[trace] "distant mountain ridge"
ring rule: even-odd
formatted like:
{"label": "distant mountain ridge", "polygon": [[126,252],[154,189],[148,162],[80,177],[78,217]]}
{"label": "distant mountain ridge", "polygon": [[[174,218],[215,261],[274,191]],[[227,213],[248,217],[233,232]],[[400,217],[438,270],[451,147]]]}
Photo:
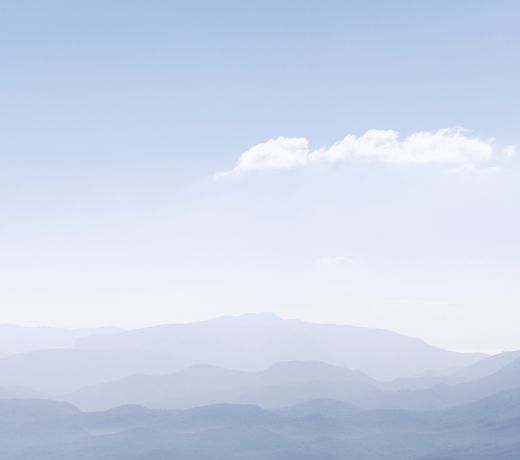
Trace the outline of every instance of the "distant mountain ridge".
{"label": "distant mountain ridge", "polygon": [[163,325],[127,331],[109,335],[84,337],[76,340],[76,348],[95,350],[130,350],[169,351],[171,360],[178,363],[178,369],[197,364],[207,364],[239,370],[262,370],[278,362],[291,361],[319,361],[360,371],[376,379],[389,380],[400,377],[415,375],[433,370],[469,365],[486,356],[479,353],[458,353],[433,347],[418,339],[408,337],[386,330],[343,325],[317,324],[294,320],[284,320],[272,314],[249,314],[235,317],[230,316],[192,323]]}
{"label": "distant mountain ridge", "polygon": [[121,329],[114,327],[84,328],[34,327],[6,324],[0,324],[0,357],[20,353],[25,353],[44,349],[67,348],[73,346],[76,340],[84,336],[110,334],[120,332]]}
{"label": "distant mountain ridge", "polygon": [[[264,408],[276,408],[303,403],[315,399],[338,400],[350,405],[366,409],[386,408],[391,409],[424,410],[439,409],[480,399],[505,390],[520,388],[520,357],[508,363],[504,358],[495,360],[504,365],[495,372],[481,377],[471,365],[468,374],[473,376],[457,384],[438,383],[426,388],[420,388],[425,379],[419,378],[419,386],[411,379],[407,379],[409,388],[399,388],[404,383],[384,382],[377,381],[359,372],[318,362],[291,362],[279,363],[262,372],[248,372],[225,369],[212,366],[195,366],[169,375],[157,376],[135,375],[111,382],[87,387],[68,395],[63,398],[85,410],[104,410],[127,404],[137,404],[152,408],[174,409],[184,409],[197,406],[226,403],[259,405]],[[490,362],[482,367],[488,372],[492,366]]]}
{"label": "distant mountain ridge", "polygon": [[338,460],[349,457],[364,460],[488,460],[509,460],[520,458],[520,352],[514,351],[493,355],[453,353],[389,331],[279,319],[273,315],[247,315],[186,324],[162,326],[78,337],[73,346],[14,354],[0,358],[0,460],[105,459],[108,451],[111,458],[130,460],[175,458],[179,460],[213,460],[218,457],[233,460]]}
{"label": "distant mountain ridge", "polygon": [[[292,362],[278,363],[263,371],[251,372],[231,370],[205,365],[194,366],[172,374],[161,376],[134,375],[115,381],[83,388],[65,397],[67,401],[87,410],[101,410],[128,404],[136,404],[154,408],[174,408],[179,409],[221,403],[233,403],[254,404],[272,407],[299,403],[319,396],[320,384],[316,396],[297,392],[301,385],[318,382],[334,382],[355,393],[361,391],[366,392],[366,388],[376,388],[379,383],[359,372],[318,362]],[[262,391],[280,391],[278,398],[266,395],[262,404]],[[284,387],[289,387],[289,391],[284,391]]]}
{"label": "distant mountain ridge", "polygon": [[520,357],[520,351],[507,351],[495,355],[484,358],[468,366],[449,370],[441,375],[436,375],[432,376],[428,375],[416,377],[397,379],[390,383],[389,387],[397,390],[402,389],[426,389],[438,385],[448,384],[449,385],[455,385],[486,377],[493,374]]}
{"label": "distant mountain ridge", "polygon": [[[73,392],[83,387],[103,383],[137,374],[158,375],[170,374],[189,367],[202,364],[243,371],[261,371],[279,362],[302,361],[314,361],[359,371],[378,380],[390,380],[470,365],[487,356],[479,353],[458,353],[433,347],[418,339],[407,337],[390,331],[344,325],[316,324],[295,320],[284,320],[272,314],[251,314],[236,317],[230,316],[192,323],[163,325],[125,331],[93,330],[94,334],[85,336],[86,330],[76,331],[80,336],[73,345],[14,354],[0,359],[0,386],[17,386],[28,387],[44,393],[58,395]],[[60,341],[70,344],[70,331]],[[29,328],[30,334],[41,331]]]}
{"label": "distant mountain ridge", "polygon": [[21,387],[0,387],[0,400],[23,399],[50,399],[49,395],[27,388]]}

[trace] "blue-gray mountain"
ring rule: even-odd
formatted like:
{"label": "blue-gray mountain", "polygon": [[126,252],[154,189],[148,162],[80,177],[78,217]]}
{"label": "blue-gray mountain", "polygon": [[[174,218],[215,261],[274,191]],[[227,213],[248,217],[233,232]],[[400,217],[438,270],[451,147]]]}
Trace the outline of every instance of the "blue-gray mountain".
{"label": "blue-gray mountain", "polygon": [[[71,345],[71,335],[59,330],[56,336],[36,333],[37,340],[26,341],[36,330],[24,331],[20,345],[10,335],[10,355],[0,357],[0,460],[93,460],[110,458],[114,460],[241,460],[332,460],[348,458],[363,460],[419,460],[520,459],[520,352],[506,352],[493,356],[453,353],[389,331],[282,320],[272,315],[248,315],[182,325],[168,325],[123,332],[102,330],[93,335],[81,336]],[[61,347],[13,354],[15,348],[40,341],[40,345],[61,342]]]}
{"label": "blue-gray mountain", "polygon": [[431,346],[418,339],[407,337],[387,330],[339,325],[306,323],[298,320],[284,320],[272,314],[259,314],[234,317],[223,317],[212,320],[193,323],[165,325],[111,334],[85,337],[78,340],[76,346],[81,349],[100,350],[145,350],[170,353],[170,359],[183,368],[195,364],[207,364],[239,370],[262,370],[278,362],[300,360],[320,361],[361,371],[375,378],[385,380],[474,363],[484,356],[478,353],[456,353]]}
{"label": "blue-gray mountain", "polygon": [[[85,410],[102,410],[125,404],[137,404],[153,408],[185,408],[218,403],[253,404],[266,408],[273,408],[296,404],[315,399],[335,399],[367,409],[384,408],[419,410],[438,409],[476,400],[504,390],[520,387],[520,356],[512,361],[498,355],[484,359],[480,367],[476,364],[446,376],[444,382],[438,377],[433,378],[431,387],[423,387],[428,378],[418,377],[419,385],[412,379],[384,382],[377,381],[359,372],[318,362],[292,362],[280,363],[262,372],[248,372],[225,369],[212,366],[195,366],[176,373],[162,376],[135,375],[107,383],[86,387],[63,398]],[[508,353],[507,358],[513,358],[516,354]],[[494,365],[499,369],[492,373]]]}
{"label": "blue-gray mountain", "polygon": [[396,410],[379,410],[365,411],[333,401],[311,401],[306,404],[273,411],[250,405],[215,405],[180,411],[147,409],[137,406],[123,406],[104,412],[83,413],[70,404],[31,400],[0,401],[0,460],[7,460],[103,459],[124,460],[214,460],[218,459],[241,460],[245,458],[255,460],[338,460],[348,458],[363,460],[423,460],[430,459],[471,460],[478,459],[511,460],[520,458],[520,389],[500,393],[474,403],[440,411],[419,412]]}
{"label": "blue-gray mountain", "polygon": [[89,328],[81,328],[73,329],[50,327],[26,327],[8,324],[0,324],[0,358],[10,354],[23,353],[45,349],[49,349],[71,347],[77,339],[86,336],[119,333],[120,329],[113,327]]}
{"label": "blue-gray mountain", "polygon": [[92,385],[136,374],[160,375],[175,372],[194,365],[204,364],[245,371],[260,371],[279,362],[300,360],[307,361],[319,361],[360,371],[376,379],[387,380],[470,365],[486,356],[478,353],[456,353],[431,346],[420,340],[384,330],[340,325],[316,324],[293,320],[283,320],[271,314],[235,316],[194,323],[165,325],[121,332],[97,334],[79,338],[74,347],[41,350],[0,358],[0,386],[26,386],[46,393],[61,394],[77,390],[87,385]]}

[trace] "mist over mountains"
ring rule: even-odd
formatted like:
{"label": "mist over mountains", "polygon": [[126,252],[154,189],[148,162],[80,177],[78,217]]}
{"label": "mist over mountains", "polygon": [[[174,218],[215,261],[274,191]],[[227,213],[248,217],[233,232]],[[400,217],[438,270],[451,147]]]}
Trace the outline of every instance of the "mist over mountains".
{"label": "mist over mountains", "polygon": [[0,459],[102,459],[109,451],[113,459],[156,459],[177,458],[183,460],[251,458],[280,460],[391,459],[514,459],[520,454],[520,350],[490,356],[479,353],[458,353],[434,347],[420,340],[384,330],[340,325],[317,324],[281,319],[270,313],[221,318],[193,323],[164,325],[126,331],[114,329],[75,330],[1,327],[6,333],[0,342]]}
{"label": "mist over mountains", "polygon": [[278,362],[297,360],[321,361],[358,370],[378,379],[387,380],[442,369],[470,364],[484,356],[478,353],[455,353],[431,346],[420,340],[411,338],[386,330],[340,325],[316,324],[295,320],[284,320],[272,314],[250,314],[236,317],[229,316],[201,322],[158,326],[107,335],[87,336],[77,340],[75,348],[93,350],[146,350],[160,353],[167,351],[170,355],[169,359],[181,368],[196,364],[207,364],[240,370],[262,370]]}
{"label": "mist over mountains", "polygon": [[266,410],[254,405],[213,405],[179,411],[146,409],[138,406],[122,406],[109,411],[85,413],[69,404],[36,400],[0,401],[0,459],[105,459],[109,451],[110,458],[128,460],[173,458],[187,460],[241,459],[245,458],[275,460],[327,460],[353,458],[370,460],[383,459],[455,459],[459,460],[482,459],[512,460],[520,455],[518,437],[520,405],[520,394],[517,390],[497,394],[490,398],[440,411],[415,412],[395,410],[377,410],[365,411],[328,401],[312,401],[306,404],[274,410]]}
{"label": "mist over mountains", "polygon": [[520,460],[520,1],[164,0],[0,0],[0,460]]}
{"label": "mist over mountains", "polygon": [[0,357],[11,354],[22,353],[45,349],[62,348],[71,347],[80,338],[86,336],[108,334],[112,334],[120,331],[117,327],[83,328],[73,329],[50,327],[26,327],[9,324],[0,324]]}
{"label": "mist over mountains", "polygon": [[180,409],[211,404],[228,403],[258,405],[265,408],[274,408],[298,404],[317,399],[333,399],[365,409],[381,408],[411,410],[433,410],[473,401],[492,395],[497,392],[520,387],[520,356],[491,374],[484,372],[478,375],[472,365],[465,376],[461,371],[434,379],[430,386],[426,386],[423,378],[386,382],[378,381],[358,372],[318,362],[298,361],[279,363],[262,372],[247,372],[230,370],[211,366],[195,366],[166,376],[153,376],[135,375],[118,380],[83,388],[62,398],[86,410],[103,410],[126,404],[137,404],[152,408],[169,408]]}
{"label": "mist over mountains", "polygon": [[[234,316],[193,323],[165,325],[127,331],[79,336],[72,346],[38,350],[10,355],[0,360],[0,386],[28,386],[36,390],[53,394],[72,392],[82,387],[137,374],[161,375],[178,371],[191,366],[203,364],[243,371],[261,371],[279,362],[296,361],[318,361],[359,371],[379,380],[389,380],[473,364],[485,355],[478,353],[456,353],[431,346],[418,339],[410,338],[390,331],[342,325],[315,324],[294,320],[283,320],[272,314]],[[24,330],[23,339],[32,334],[39,338],[40,330]],[[57,329],[54,341],[47,338],[48,342],[54,343],[63,337],[63,332]],[[15,346],[10,342],[9,350]]]}

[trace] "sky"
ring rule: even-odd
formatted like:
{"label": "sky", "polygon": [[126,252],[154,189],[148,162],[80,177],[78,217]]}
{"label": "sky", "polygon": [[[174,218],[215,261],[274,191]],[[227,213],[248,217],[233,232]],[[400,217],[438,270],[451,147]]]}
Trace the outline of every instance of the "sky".
{"label": "sky", "polygon": [[0,323],[77,327],[109,324],[130,328],[162,323],[200,320],[221,315],[270,311],[287,318],[388,328],[449,349],[495,351],[520,348],[520,214],[517,209],[520,197],[520,86],[520,30],[517,23],[520,5],[513,1],[257,1],[32,1],[0,2]]}

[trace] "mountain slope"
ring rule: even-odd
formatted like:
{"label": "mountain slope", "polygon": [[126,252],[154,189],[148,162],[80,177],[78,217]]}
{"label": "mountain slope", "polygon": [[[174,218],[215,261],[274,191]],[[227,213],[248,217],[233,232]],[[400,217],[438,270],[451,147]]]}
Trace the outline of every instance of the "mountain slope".
{"label": "mountain slope", "polygon": [[185,410],[155,410],[134,406],[119,407],[105,412],[83,413],[69,405],[45,401],[0,401],[0,459],[33,460],[54,460],[58,458],[100,460],[109,457],[113,460],[164,460],[174,458],[178,460],[240,460],[245,458],[253,460],[340,460],[348,457],[363,460],[447,459],[454,460],[485,459],[515,460],[520,452],[518,433],[520,426],[520,393],[516,391],[498,394],[484,400],[443,411],[419,412],[396,410],[361,411],[334,401],[314,401],[276,411],[265,410],[251,405],[214,405]]}
{"label": "mountain slope", "polygon": [[[520,389],[520,358],[516,358],[493,373],[480,378],[453,385],[443,384],[437,385],[427,389],[419,390],[400,390],[384,396],[382,400],[375,399],[372,401],[380,407],[406,407],[412,409],[437,409],[468,403],[491,396],[497,393],[509,390]],[[488,370],[498,365],[494,362],[491,367],[488,362],[484,368]],[[500,362],[508,362],[502,358]]]}
{"label": "mountain slope", "polygon": [[196,364],[208,364],[233,369],[254,371],[264,369],[277,362],[305,360],[319,361],[360,371],[378,379],[386,380],[423,373],[428,371],[472,364],[485,356],[480,354],[468,354],[451,352],[431,346],[418,339],[410,338],[390,331],[342,325],[316,324],[293,320],[284,320],[270,314],[235,316],[194,323],[165,325],[129,331],[103,336],[92,336],[79,339],[75,347],[82,349],[113,350],[168,350],[171,354],[171,360],[181,368]]}
{"label": "mountain slope", "polygon": [[520,388],[520,358],[491,375],[471,381],[455,385],[442,384],[425,389],[413,390],[407,389],[395,390],[393,382],[388,383],[376,381],[361,373],[344,368],[317,362],[293,362],[279,363],[264,371],[256,372],[236,371],[209,366],[195,366],[173,374],[161,376],[137,375],[111,382],[84,388],[67,396],[66,400],[88,410],[101,410],[125,404],[138,404],[153,408],[175,408],[180,409],[218,403],[254,404],[266,408],[277,408],[319,399],[337,400],[366,409],[389,409],[430,410],[443,408],[477,400],[507,389]]}
{"label": "mountain slope", "polygon": [[[150,407],[173,408],[186,408],[201,405],[238,402],[258,404],[267,407],[291,404],[323,396],[325,382],[342,386],[346,390],[354,386],[362,388],[376,386],[378,383],[362,373],[318,362],[299,362],[278,363],[264,371],[256,372],[235,371],[211,366],[195,366],[169,375],[159,376],[136,375],[115,381],[84,388],[67,396],[66,400],[82,408],[89,410],[99,410],[127,404],[138,404]],[[305,383],[322,382],[316,387],[317,394],[301,391]],[[268,394],[278,391],[278,395]]]}
{"label": "mountain slope", "polygon": [[0,387],[0,400],[23,399],[49,399],[49,396],[45,394],[28,388],[22,387]]}
{"label": "mountain slope", "polygon": [[472,364],[458,368],[447,370],[439,375],[428,375],[396,379],[389,383],[388,387],[397,390],[416,390],[427,389],[439,385],[454,385],[480,379],[490,375],[498,371],[516,359],[520,357],[520,351],[509,351],[486,357]]}
{"label": "mountain slope", "polygon": [[[319,361],[341,367],[358,370],[374,378],[384,380],[471,364],[481,359],[483,355],[455,353],[430,346],[420,340],[407,337],[389,331],[348,326],[307,323],[293,320],[283,320],[273,315],[246,315],[239,317],[227,317],[196,323],[159,326],[110,334],[89,336],[78,339],[74,348],[50,349],[12,355],[0,359],[0,386],[24,386],[49,394],[64,394],[89,386],[138,374],[161,375],[172,373],[191,366],[203,364],[244,371],[261,371],[279,362],[296,361]],[[332,397],[335,393],[321,396],[313,392],[314,397]]]}
{"label": "mountain slope", "polygon": [[82,337],[93,335],[100,335],[116,333],[122,330],[113,327],[69,329],[65,328],[41,327],[29,327],[6,324],[0,324],[0,356],[28,352],[45,349],[64,348],[72,346],[76,340]]}
{"label": "mountain slope", "polygon": [[168,352],[158,353],[140,350],[128,351],[60,349],[44,350],[10,356],[0,359],[0,386],[18,386],[29,387],[35,390],[54,395],[71,392],[87,385],[91,385],[120,378],[140,372],[150,374],[162,374],[177,370],[175,363],[171,363]]}

